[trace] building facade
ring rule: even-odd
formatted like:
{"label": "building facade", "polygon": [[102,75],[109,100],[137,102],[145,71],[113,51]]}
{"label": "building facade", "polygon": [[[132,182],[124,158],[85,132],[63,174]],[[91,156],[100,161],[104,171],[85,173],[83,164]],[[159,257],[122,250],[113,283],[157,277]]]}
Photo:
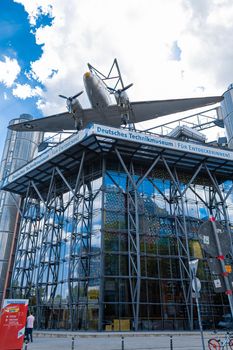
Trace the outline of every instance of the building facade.
{"label": "building facade", "polygon": [[[16,219],[20,202],[20,198],[17,194],[12,195],[8,192],[0,191],[0,303],[2,303],[2,298],[4,298],[4,292],[6,285],[6,278],[8,269],[12,262],[11,256],[13,255],[13,250],[12,243],[14,242],[14,238]],[[0,182],[8,175],[24,165],[34,157],[37,151],[37,147],[41,137],[41,133],[34,133],[28,132],[18,133],[12,130],[8,130],[2,157],[0,171]],[[21,116],[10,121],[9,125],[25,122],[32,119],[32,116],[23,113]]]}
{"label": "building facade", "polygon": [[[200,302],[203,324],[208,328],[215,327],[223,315],[229,312],[228,299],[224,293],[215,293],[206,255],[200,244],[198,234],[200,225],[213,215],[224,227],[231,240],[233,219],[233,197],[232,192],[233,152],[200,144],[96,125],[72,136],[56,147],[43,154],[28,165],[6,179],[4,189],[22,196],[21,216],[18,233],[17,245],[9,296],[16,298],[30,298],[30,307],[35,311],[38,328],[85,330],[187,330],[198,328],[197,313],[192,291],[189,261],[194,258],[200,259],[197,274],[201,282]],[[231,265],[231,245],[227,262]]]}

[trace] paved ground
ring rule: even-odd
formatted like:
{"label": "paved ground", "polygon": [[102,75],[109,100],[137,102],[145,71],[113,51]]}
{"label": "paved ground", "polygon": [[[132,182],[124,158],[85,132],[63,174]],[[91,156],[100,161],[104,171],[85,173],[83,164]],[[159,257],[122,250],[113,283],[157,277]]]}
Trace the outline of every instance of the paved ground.
{"label": "paved ground", "polygon": [[[60,332],[52,333],[48,332],[40,333],[34,332],[34,342],[24,346],[24,349],[31,350],[122,350],[122,334],[98,333],[72,333]],[[144,334],[146,333],[127,334],[123,334],[124,338],[124,350],[154,350],[158,349],[165,350],[171,350],[170,338],[170,334],[172,334],[173,346],[173,350],[199,350],[197,349],[203,350],[200,333],[179,333],[174,332],[170,333],[152,333]],[[205,343],[205,350],[208,350],[207,342],[209,338],[214,336],[209,332],[204,333]],[[74,341],[72,345],[72,336],[74,336]]]}

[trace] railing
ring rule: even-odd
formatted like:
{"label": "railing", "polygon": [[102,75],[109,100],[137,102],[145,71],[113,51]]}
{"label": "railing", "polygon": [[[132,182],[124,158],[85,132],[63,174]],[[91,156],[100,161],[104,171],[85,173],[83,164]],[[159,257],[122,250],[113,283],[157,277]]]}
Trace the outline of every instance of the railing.
{"label": "railing", "polygon": [[[63,349],[66,350],[83,350],[87,349],[90,350],[94,349],[109,350],[192,350],[203,349],[201,342],[200,333],[198,332],[186,333],[168,334],[158,333],[142,333],[138,332],[129,334],[115,333],[96,333],[85,335],[85,332],[72,336],[63,334],[63,341],[65,345],[60,344],[62,341],[62,335],[57,335],[57,337],[53,335],[48,336],[48,343],[40,336],[35,339],[34,343],[25,342],[23,350],[34,350],[32,349],[49,350]],[[208,350],[208,340],[210,336],[210,333],[205,335],[205,349]],[[43,341],[39,342],[41,338]],[[104,337],[107,341],[103,340]]]}

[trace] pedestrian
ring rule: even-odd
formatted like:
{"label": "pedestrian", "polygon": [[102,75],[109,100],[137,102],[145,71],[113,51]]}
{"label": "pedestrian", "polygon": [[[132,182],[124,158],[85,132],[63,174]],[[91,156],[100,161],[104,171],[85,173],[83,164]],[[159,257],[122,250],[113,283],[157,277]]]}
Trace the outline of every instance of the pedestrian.
{"label": "pedestrian", "polygon": [[32,311],[29,316],[27,318],[27,326],[26,324],[27,333],[28,341],[34,342],[33,341],[33,335],[32,337],[34,323],[35,317],[34,318]]}

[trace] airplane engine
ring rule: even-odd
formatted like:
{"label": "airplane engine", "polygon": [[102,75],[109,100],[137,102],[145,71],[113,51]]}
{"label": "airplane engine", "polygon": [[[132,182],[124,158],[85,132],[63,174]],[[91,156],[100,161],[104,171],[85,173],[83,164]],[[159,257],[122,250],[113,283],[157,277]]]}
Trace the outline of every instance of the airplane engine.
{"label": "airplane engine", "polygon": [[117,90],[114,95],[116,100],[117,104],[123,107],[123,106],[127,106],[129,102],[129,99],[127,93],[124,91],[120,93]]}
{"label": "airplane engine", "polygon": [[66,105],[69,113],[72,113],[74,116],[76,113],[77,112],[82,111],[82,107],[78,100],[78,98],[83,92],[84,91],[80,91],[80,92],[73,96],[68,97],[63,95],[59,95],[59,97],[66,99]]}
{"label": "airplane engine", "polygon": [[69,100],[67,100],[67,108],[70,113],[75,114],[82,111],[82,107],[80,103],[76,97],[75,99]]}

